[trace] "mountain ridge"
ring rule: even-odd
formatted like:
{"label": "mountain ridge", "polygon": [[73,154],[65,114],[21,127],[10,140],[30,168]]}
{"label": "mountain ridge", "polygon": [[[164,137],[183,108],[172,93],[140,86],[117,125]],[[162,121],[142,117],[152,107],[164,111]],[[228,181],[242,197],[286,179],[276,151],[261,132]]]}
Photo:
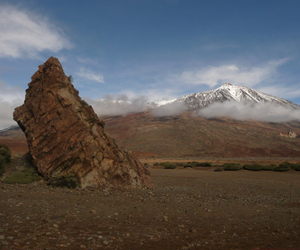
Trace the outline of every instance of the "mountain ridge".
{"label": "mountain ridge", "polygon": [[277,105],[291,108],[296,109],[300,109],[300,105],[294,103],[285,99],[278,97],[273,96],[253,89],[248,87],[238,86],[233,85],[229,83],[227,83],[216,89],[190,94],[168,101],[151,102],[147,104],[151,108],[157,108],[176,103],[183,103],[189,111],[197,110],[205,108],[216,102],[222,103],[226,101],[246,102],[261,103],[271,103]]}

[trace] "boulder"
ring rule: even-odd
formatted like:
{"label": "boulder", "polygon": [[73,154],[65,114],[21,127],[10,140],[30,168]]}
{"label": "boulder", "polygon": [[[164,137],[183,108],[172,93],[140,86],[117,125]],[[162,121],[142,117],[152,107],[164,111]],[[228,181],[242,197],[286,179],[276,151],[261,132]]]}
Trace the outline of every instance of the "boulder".
{"label": "boulder", "polygon": [[290,131],[286,134],[284,134],[280,133],[280,136],[285,137],[293,138],[297,138],[297,134],[295,132],[291,131]]}
{"label": "boulder", "polygon": [[297,134],[295,132],[291,131],[289,131],[288,136],[291,138],[297,138]]}
{"label": "boulder", "polygon": [[14,119],[19,125],[25,134],[27,141],[30,153],[33,159],[33,163],[41,175],[47,179],[63,175],[69,175],[74,174],[81,185],[82,188],[88,187],[101,188],[112,187],[119,188],[142,187],[153,188],[153,184],[150,176],[150,172],[134,157],[132,153],[120,147],[115,140],[108,135],[104,130],[104,122],[99,120],[92,107],[79,97],[79,93],[71,83],[69,78],[65,74],[61,65],[57,58],[50,57],[38,70],[32,77],[32,81],[28,84],[29,88],[26,91],[25,103],[14,110]]}

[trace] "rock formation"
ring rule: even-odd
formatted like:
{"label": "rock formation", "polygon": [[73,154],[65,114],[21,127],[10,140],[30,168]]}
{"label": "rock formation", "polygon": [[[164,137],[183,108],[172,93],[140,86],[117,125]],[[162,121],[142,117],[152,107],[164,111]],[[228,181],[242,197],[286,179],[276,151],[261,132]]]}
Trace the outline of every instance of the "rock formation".
{"label": "rock formation", "polygon": [[92,107],[79,97],[79,94],[65,74],[61,65],[58,59],[51,57],[46,63],[40,66],[37,72],[33,75],[26,91],[25,101],[23,105],[15,109],[14,118],[25,133],[33,163],[44,178],[56,177],[65,174],[74,174],[80,183],[82,188],[89,187],[96,187],[100,188],[111,187],[119,187],[123,188],[132,187],[147,187],[152,188],[153,184],[150,177],[150,173],[131,153],[119,147],[114,139],[110,138],[104,131],[104,122],[99,120]]}
{"label": "rock formation", "polygon": [[284,134],[280,133],[280,136],[285,137],[293,138],[297,138],[297,134],[294,132],[293,131],[289,131],[288,134]]}

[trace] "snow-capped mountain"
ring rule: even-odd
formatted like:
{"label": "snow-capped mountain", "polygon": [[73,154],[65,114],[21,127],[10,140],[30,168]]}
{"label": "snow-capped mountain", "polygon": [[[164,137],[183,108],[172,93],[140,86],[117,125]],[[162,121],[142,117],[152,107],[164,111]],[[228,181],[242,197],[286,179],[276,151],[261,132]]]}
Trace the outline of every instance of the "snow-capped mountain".
{"label": "snow-capped mountain", "polygon": [[245,102],[266,103],[272,103],[276,105],[290,107],[297,109],[300,109],[300,105],[298,105],[282,98],[277,97],[263,93],[247,87],[237,86],[233,85],[229,83],[227,83],[214,90],[205,91],[203,92],[190,94],[173,100],[167,101],[156,102],[148,103],[150,108],[154,108],[161,107],[165,105],[174,103],[176,102],[183,103],[187,105],[188,110],[196,110],[204,108],[216,102],[220,102],[221,103],[227,101]]}

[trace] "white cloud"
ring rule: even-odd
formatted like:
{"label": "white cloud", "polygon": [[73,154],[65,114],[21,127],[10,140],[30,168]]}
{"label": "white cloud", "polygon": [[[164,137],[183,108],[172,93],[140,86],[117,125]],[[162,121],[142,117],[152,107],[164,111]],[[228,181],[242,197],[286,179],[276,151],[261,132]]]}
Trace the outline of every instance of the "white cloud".
{"label": "white cloud", "polygon": [[299,85],[297,86],[278,85],[277,85],[273,85],[271,86],[267,86],[259,88],[257,89],[260,91],[264,93],[267,93],[271,95],[276,96],[287,99],[296,98],[300,96],[300,90]]}
{"label": "white cloud", "polygon": [[79,73],[76,74],[82,78],[97,82],[102,83],[104,83],[104,77],[100,74],[94,72],[90,70],[85,68],[81,68],[79,72]]}
{"label": "white cloud", "polygon": [[160,117],[169,116],[175,116],[180,114],[186,110],[187,110],[187,105],[181,102],[173,102],[157,108],[152,109],[151,112],[154,116]]}
{"label": "white cloud", "polygon": [[112,116],[117,115],[125,115],[129,113],[133,113],[142,112],[146,110],[147,108],[147,98],[143,96],[134,98],[131,98],[124,94],[116,98],[112,97],[114,96],[106,95],[105,99],[95,101],[88,98],[86,100],[89,104],[93,106],[94,110],[98,116],[104,116],[108,115]]}
{"label": "white cloud", "polygon": [[269,122],[285,122],[293,120],[300,120],[300,109],[297,110],[290,107],[277,106],[277,105],[270,103],[243,103],[231,101],[220,103],[215,103],[206,108],[200,110],[194,113],[198,116],[209,119],[209,118],[222,117],[229,117],[238,120],[253,120]]}
{"label": "white cloud", "polygon": [[179,82],[185,84],[204,84],[213,87],[217,85],[229,82],[235,85],[241,85],[251,87],[256,85],[274,76],[276,72],[277,67],[281,65],[287,61],[287,59],[283,59],[281,60],[268,62],[265,66],[260,67],[244,68],[239,67],[233,64],[229,65],[225,65],[217,67],[209,67],[204,69],[191,71],[186,71],[170,80],[171,81]]}
{"label": "white cloud", "polygon": [[31,13],[25,10],[22,10],[10,5],[0,5],[0,57],[9,57],[18,58],[26,56],[35,58],[38,57],[38,53],[47,50],[54,52],[57,52],[65,48],[70,49],[72,45],[59,28],[54,26],[45,18],[40,16],[35,13]]}
{"label": "white cloud", "polygon": [[10,88],[6,86],[6,84],[0,81],[0,87],[1,91],[0,96],[0,129],[2,129],[8,127],[12,125],[16,125],[16,123],[13,119],[13,113],[15,108],[23,104],[24,100],[25,92],[22,88],[17,86],[13,87]]}

